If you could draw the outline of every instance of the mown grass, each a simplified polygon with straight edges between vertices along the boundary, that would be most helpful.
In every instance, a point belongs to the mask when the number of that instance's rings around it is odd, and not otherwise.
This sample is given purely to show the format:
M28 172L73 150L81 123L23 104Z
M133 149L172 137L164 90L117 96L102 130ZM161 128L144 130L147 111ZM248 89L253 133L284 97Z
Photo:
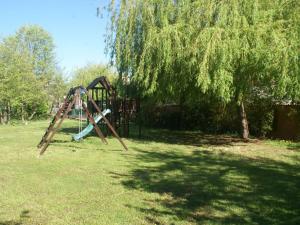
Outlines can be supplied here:
M77 122L68 121L44 155L38 159L36 146L48 124L46 121L32 123L28 125L0 126L0 225L51 224L59 225L76 224L300 224L300 153L299 144L271 141L244 143L235 137L206 135L193 132L173 132L158 130L146 131L142 140L132 139L125 140L130 150L125 153L116 139L109 138L109 145L103 145L97 137L90 137L79 143L71 142L70 133L76 131Z

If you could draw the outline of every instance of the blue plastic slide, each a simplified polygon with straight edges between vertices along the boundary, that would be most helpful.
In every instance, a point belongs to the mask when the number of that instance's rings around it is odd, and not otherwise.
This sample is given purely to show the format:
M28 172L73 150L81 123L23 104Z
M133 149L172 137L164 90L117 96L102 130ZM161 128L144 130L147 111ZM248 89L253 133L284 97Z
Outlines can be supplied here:
M87 135L92 131L94 127L93 128L93 124L89 123L87 127L79 133L72 136L73 138L73 140L78 141ZM106 109L101 113L105 116L110 113L111 113L111 110L110 109ZM99 115L94 118L94 119L97 124L102 118L102 117L103 116Z

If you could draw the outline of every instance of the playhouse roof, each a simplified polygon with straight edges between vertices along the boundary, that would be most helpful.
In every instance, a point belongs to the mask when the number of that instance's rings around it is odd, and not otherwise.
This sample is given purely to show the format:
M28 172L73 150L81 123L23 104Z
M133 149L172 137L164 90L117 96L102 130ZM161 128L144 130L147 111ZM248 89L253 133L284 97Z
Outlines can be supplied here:
M87 90L91 89L95 89L98 84L100 84L103 88L107 90L110 96L112 87L111 85L105 76L100 76L102 77L99 77L95 79L87 86Z

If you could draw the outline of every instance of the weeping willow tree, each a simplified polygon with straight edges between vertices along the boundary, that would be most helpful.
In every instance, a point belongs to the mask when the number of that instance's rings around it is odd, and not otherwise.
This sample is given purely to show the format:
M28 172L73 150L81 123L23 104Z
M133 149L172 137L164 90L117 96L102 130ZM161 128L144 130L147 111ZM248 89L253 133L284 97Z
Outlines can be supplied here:
M119 3L112 0L109 9L111 18L107 40L107 45L112 61L116 66L121 76L128 76L144 95L154 94L163 98L183 100L192 100L198 94L211 94L225 103L235 101L239 109L241 121L241 133L244 138L249 138L248 123L244 105L254 96L267 96L273 100L289 99L298 102L300 94L299 51L300 22L299 15L300 3L296 0L221 0L123 0Z

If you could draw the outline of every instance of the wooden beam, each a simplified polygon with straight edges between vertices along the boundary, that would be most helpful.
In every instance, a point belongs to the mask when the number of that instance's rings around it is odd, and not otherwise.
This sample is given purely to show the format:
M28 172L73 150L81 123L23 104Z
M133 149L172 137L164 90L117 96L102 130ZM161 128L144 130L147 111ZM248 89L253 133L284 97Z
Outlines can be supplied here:
M68 101L67 97L64 101L64 103L60 108L51 122L46 131L40 142L37 147L40 148L44 144L56 123L60 118L61 117L61 113L65 110L67 103L68 105Z
M49 145L53 137L57 131L60 127L62 123L67 116L69 111L71 110L73 105L74 105L76 98L75 96L74 96L71 104L69 104L67 110L65 111L63 116L59 122L56 128L52 130L52 132L48 139L44 144L40 152L40 156L41 155L45 152Z

